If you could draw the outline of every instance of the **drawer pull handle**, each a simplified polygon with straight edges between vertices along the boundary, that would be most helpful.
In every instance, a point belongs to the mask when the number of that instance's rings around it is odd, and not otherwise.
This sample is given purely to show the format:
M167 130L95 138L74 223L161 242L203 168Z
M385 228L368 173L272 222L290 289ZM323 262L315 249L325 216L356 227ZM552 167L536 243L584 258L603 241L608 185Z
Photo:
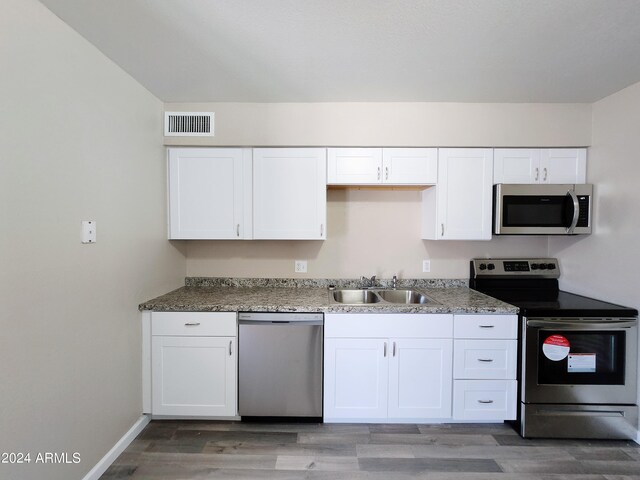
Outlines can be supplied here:
M492 362L495 360L491 359L487 359L479 358L478 361L483 362Z
M232 356L232 340L230 340L229 343L229 356Z
M494 328L494 325L479 325L479 328Z
M492 404L493 402L493 400L478 400L478 403L485 404Z
M189 322L185 323L185 326L199 326L200 324L200 322Z

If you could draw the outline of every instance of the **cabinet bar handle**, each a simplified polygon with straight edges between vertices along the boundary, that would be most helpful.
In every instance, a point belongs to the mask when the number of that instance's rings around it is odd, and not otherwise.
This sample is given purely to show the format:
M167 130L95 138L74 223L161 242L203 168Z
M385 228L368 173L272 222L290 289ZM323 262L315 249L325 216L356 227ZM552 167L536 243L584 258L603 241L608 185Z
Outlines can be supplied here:
M442 222L441 227L441 236L444 236L444 225Z
M479 325L479 328L494 328L494 325Z
M547 179L547 170L546 166L543 170L543 181L546 181Z
M385 179L388 180L389 178L389 171L388 167L385 167Z
M385 358L387 355L387 342L384 342L384 345L383 354Z
M185 326L199 326L200 324L200 322L189 322L185 323Z
M232 340L230 340L229 343L229 356L232 356Z
M236 233L238 238L240 235L240 224L237 224L236 229Z
M478 400L478 403L485 404L492 404L493 402L493 400Z
M535 172L535 181L537 182L539 179L539 169L540 168L536 167Z
M320 229L320 237L322 237L324 233L324 227L322 223L321 222Z
M377 180L380 180L381 178L381 169L379 166L377 169Z
M485 359L479 358L478 361L483 362L492 362L495 360L491 359Z
M396 343L394 340L393 345L393 357L397 356L396 355Z

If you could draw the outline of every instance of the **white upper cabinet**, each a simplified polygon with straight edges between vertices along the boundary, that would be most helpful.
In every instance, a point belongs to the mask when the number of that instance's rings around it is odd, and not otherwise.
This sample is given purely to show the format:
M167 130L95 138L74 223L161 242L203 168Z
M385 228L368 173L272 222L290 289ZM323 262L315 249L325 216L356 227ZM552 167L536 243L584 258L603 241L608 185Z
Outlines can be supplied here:
M240 148L177 148L169 150L168 180L169 218L169 239L234 239L251 238L251 150Z
M329 148L327 151L327 184L349 184L353 185L362 184L378 184L382 183L382 149L378 148Z
M383 148L383 183L396 184L435 184L437 180L437 164L438 148Z
M415 185L434 184L437 179L437 148L328 148L328 184L345 185L378 185L382 184L397 185Z
M434 240L491 240L493 156L493 150L489 148L446 148L438 150L438 177L437 186L422 191L422 238Z
M253 239L277 239L322 240L326 238L326 148L255 148L253 152Z
M557 149L494 149L494 174L493 183L514 183L526 184L537 183L560 184L566 183L571 184L586 183L586 148L559 148Z

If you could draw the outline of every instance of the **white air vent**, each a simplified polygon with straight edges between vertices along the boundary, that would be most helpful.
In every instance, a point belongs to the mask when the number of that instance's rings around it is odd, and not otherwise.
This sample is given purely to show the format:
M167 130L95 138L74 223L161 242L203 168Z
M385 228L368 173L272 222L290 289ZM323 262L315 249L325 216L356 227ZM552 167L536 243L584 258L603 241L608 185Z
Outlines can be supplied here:
M164 136L214 136L214 112L165 112L165 121Z

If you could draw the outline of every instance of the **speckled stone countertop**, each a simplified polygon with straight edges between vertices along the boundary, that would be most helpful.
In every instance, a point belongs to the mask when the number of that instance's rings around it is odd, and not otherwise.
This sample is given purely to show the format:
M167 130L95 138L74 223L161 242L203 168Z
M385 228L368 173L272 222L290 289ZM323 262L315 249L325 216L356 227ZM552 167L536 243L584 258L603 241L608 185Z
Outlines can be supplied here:
M518 308L468 288L466 280L398 280L397 288L409 288L420 291L429 297L434 301L426 304L401 304L383 303L359 305L350 305L330 302L328 286L332 285L341 288L360 287L360 281L349 279L247 279L188 277L185 282L185 286L139 305L139 310L166 311L223 311L288 312L363 313L375 312L380 313L518 313ZM384 288L390 286L390 280L380 280L375 286Z

